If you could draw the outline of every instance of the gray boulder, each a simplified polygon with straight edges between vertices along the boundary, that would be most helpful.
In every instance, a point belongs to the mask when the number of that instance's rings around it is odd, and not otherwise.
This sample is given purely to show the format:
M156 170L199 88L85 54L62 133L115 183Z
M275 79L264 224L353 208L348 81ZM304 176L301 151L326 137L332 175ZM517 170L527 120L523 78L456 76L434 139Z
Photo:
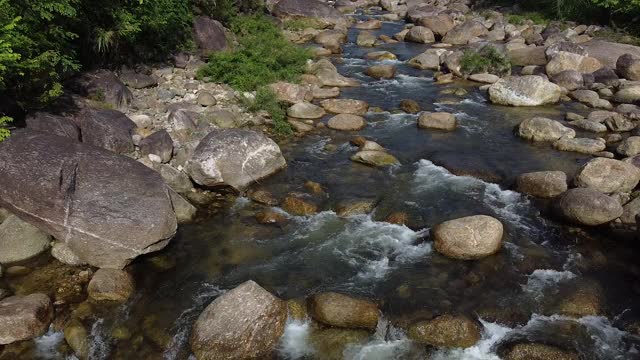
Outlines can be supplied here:
M126 85L132 88L137 89L141 89L146 88L153 87L158 85L158 80L153 76L140 73L137 73L133 71L127 71L122 73L119 77L122 82Z
M452 16L444 13L439 13L441 14L426 16L422 17L419 21L420 25L430 29L434 34L441 38L446 35L449 31L455 27L455 23Z
M125 110L133 100L133 94L129 89L113 72L106 70L95 70L97 71L87 72L72 80L68 84L71 89L83 96L112 105L115 109Z
M564 193L567 189L567 177L565 173L561 171L539 171L541 172L536 172L521 174L516 180L516 189L520 192L531 196L543 198L552 198Z
M553 143L553 147L556 149L561 151L576 152L586 154L594 154L606 150L606 142L602 139L578 138L572 138L564 137Z
M563 125L557 121L540 117L535 117L523 121L518 127L518 135L524 139L534 141L555 141L563 137L571 138L575 137L575 131Z
M28 340L42 335L45 333L53 319L53 306L49 297L43 294L33 294L26 296L14 296L6 298L0 302L0 345L5 345L20 341Z
M221 23L206 16L198 16L194 19L193 26L193 33L196 44L203 54L208 54L214 52L221 51L227 48L227 41L224 27Z
M78 141L80 140L80 133L79 129L73 120L69 118L44 112L38 112L27 116L25 121L27 129L44 132L53 135L63 136Z
M617 59L616 66L616 70L620 76L629 80L636 81L640 80L640 57L629 54L624 54Z
M211 187L226 185L230 186L237 190L243 190L250 184L273 174L287 166L286 162L277 144L262 133L244 129L221 129L210 132L198 145L187 164L187 171L193 180L200 185Z
M26 222L15 216L11 216L0 224L0 263L4 264L18 262L29 259L43 252L49 248L51 239L49 235L43 232L34 226Z
M580 170L575 179L576 185L580 187L590 187L603 193L626 192L631 192L637 185L640 180L640 170L632 164L617 160L604 158L595 158L584 165Z
M271 294L253 281L247 281L217 298L203 311L194 325L190 340L191 348L197 360L250 359L266 359L271 358L284 331L285 323L287 319L287 304Z
M121 112L116 110L107 109L87 108L76 116L76 122L81 130L82 138L82 142L91 145L103 148L119 154L124 154L133 152L134 148L132 137L132 133L136 126L134 122Z
M628 157L640 154L640 136L631 136L626 139L617 147L616 151L620 154Z
M0 205L68 245L80 259L96 267L122 268L138 256L164 248L176 232L176 219L166 185L157 173L132 159L101 149L70 141L66 138L26 130L17 132L0 144L0 167L11 170L0 172Z
M532 75L526 76L512 76L501 79L489 87L490 100L494 103L503 105L518 106L536 106L558 102L561 95L561 90L559 86L550 82L543 77Z
M482 24L473 20L469 20L459 25L448 31L446 35L443 37L442 42L457 45L463 45L468 43L472 39L477 37L486 36L488 32L487 28Z
M623 213L623 208L617 200L594 189L590 188L576 188L567 191L561 196L558 206L561 213L564 217L573 222L584 225L595 226L604 224L619 218Z
M433 32L429 28L421 26L415 26L409 30L405 37L405 41L410 42L426 44L435 42L435 37Z
M166 163L170 161L172 157L173 153L173 142L170 136L166 130L161 130L152 134L141 140L139 146L141 155L146 156L153 154L159 156L161 160L161 162Z

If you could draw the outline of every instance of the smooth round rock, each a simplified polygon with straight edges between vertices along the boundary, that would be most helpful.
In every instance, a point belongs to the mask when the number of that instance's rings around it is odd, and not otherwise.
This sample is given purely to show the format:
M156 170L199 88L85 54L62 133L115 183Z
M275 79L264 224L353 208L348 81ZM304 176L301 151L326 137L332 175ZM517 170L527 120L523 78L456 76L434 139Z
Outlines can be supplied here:
M110 301L123 302L129 299L135 290L135 283L133 277L126 271L115 269L108 269L104 268L97 271L89 283L87 290L90 297L97 301Z
M542 198L552 198L562 194L567 190L567 177L565 173L561 171L539 171L541 172L536 172L521 174L516 180L516 189L520 192L532 196Z
M434 244L437 251L446 256L451 258L463 260L470 260L479 259L494 254L499 251L502 245L503 231L504 231L502 223L498 220L492 217L484 215L477 215L446 221L436 226L433 231Z
M360 116L351 114L340 114L333 117L328 121L327 126L332 129L336 130L345 131L355 131L363 129L366 125L366 122L364 118Z
M614 220L622 216L624 211L622 206L617 200L598 191L590 188L576 188L569 190L563 194L558 203L558 207L562 215L569 220L576 223L589 226L595 226L604 224Z
M314 319L322 323L332 326L347 328L361 328L371 330L376 328L381 313L375 303L367 300L354 298L349 296L332 292L328 293L322 293L313 295L308 302L309 312Z

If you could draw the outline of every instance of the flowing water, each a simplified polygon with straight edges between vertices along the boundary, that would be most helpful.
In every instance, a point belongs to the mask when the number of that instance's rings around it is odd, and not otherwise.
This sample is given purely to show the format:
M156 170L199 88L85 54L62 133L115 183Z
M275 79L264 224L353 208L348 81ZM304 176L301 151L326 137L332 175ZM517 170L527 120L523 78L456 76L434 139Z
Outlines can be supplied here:
M384 111L367 114L368 128L358 133L380 143L401 160L401 165L385 169L370 168L348 160L357 149L347 143L352 134L323 129L283 146L289 167L258 185L281 197L290 191L305 191L303 184L308 179L324 185L327 194L312 197L324 211L309 217L289 217L289 223L282 228L258 225L253 216L261 207L241 197L221 213L180 228L171 245L160 254L133 264L139 294L125 306L96 310L90 330L91 359L188 359L190 326L211 300L250 278L283 299L299 298L328 289L377 300L385 315L376 332L365 341L347 346L341 356L346 359L499 359L500 345L516 341L536 341L577 350L584 359L640 359L640 338L630 330L639 319L640 282L633 241L608 231L571 229L553 219L545 202L535 201L509 189L515 176L527 171L562 170L571 175L588 158L579 154L554 151L549 144L531 144L514 137L513 126L535 114L559 120L567 110L576 111L570 104L547 107L519 109L491 105L482 91L465 82L437 86L431 72L408 68L403 62L427 49L428 45L400 43L362 49L354 44L359 30L351 30L341 58L334 61L342 74L362 80L363 86L343 90L341 97L361 99ZM486 259L468 262L447 259L433 250L428 229L444 220L483 213L500 219L505 226L504 250ZM484 327L481 341L472 348L428 351L409 342L401 328L414 320L444 313L462 313L480 319ZM309 322L288 321L278 356L283 359L327 358L310 341L314 327ZM452 133L417 129L417 116L395 111L402 99L414 99L426 110L456 113L460 126ZM587 287L601 294L603 314L575 319L556 314L557 305L573 290ZM366 52L386 50L398 55L396 79L376 81L363 74L364 69L375 62L362 60ZM64 340L60 333L52 332L38 339L26 358L49 359L74 358L54 345ZM343 219L332 211L339 202L354 199L375 199L378 203L374 214ZM379 221L395 210L409 214L409 227ZM403 28L404 22L386 22L376 34L392 35ZM464 96L445 95L442 90L462 87L468 91Z

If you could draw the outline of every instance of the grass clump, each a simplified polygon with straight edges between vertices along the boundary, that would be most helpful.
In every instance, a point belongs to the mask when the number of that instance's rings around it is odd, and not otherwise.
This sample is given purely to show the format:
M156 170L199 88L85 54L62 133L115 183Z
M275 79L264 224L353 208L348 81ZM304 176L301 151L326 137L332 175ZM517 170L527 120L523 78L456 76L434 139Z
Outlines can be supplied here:
M284 38L278 26L264 16L256 15L238 17L231 21L230 28L238 37L238 48L234 50L212 54L208 63L198 70L199 79L208 78L212 81L226 83L238 90L245 91L254 91L265 85L278 81L296 81L303 72L307 60L311 57L308 51L289 42Z
M479 73L489 73L499 75L505 75L510 73L511 69L511 63L508 56L499 52L494 46L486 45L476 51L472 50L466 50L460 60L462 72L467 75Z
M547 25L551 20L548 16L540 12L527 12L523 13L515 14L510 14L506 15L506 20L510 23L516 25L521 25L525 24L529 19L533 24L540 25Z
M276 135L283 136L288 136L293 134L293 130L291 126L287 121L286 109L286 105L278 101L276 94L268 87L264 86L257 90L254 98L250 99L245 97L243 101L248 110L252 112L265 111L270 114L273 122L273 130Z

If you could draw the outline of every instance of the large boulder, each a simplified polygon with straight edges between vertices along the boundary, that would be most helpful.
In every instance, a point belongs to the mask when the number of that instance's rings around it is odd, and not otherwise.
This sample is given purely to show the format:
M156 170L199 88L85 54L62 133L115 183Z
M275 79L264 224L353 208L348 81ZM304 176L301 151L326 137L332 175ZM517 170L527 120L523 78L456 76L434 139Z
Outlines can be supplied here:
M137 256L164 248L176 232L176 219L166 185L158 173L134 160L102 149L70 141L66 138L26 130L17 132L0 144L0 167L6 170L0 172L0 205L68 245L83 261L98 267L122 268Z
M335 8L323 2L316 0L280 0L274 7L272 13L280 18L311 18L328 25L345 24L345 20L342 14Z
M262 179L286 167L286 162L277 144L262 133L245 129L221 129L214 130L205 137L196 148L187 164L187 170L193 180L200 185L211 187L223 185L228 185L237 190L242 190L252 183Z
M510 49L508 52L509 57L511 61L512 65L519 66L528 66L532 65L539 66L543 66L547 64L547 60L545 54L545 47L541 46L537 47L533 46L534 47L527 47L514 49Z
M418 22L420 25L429 29L436 35L440 37L440 38L446 35L449 31L455 27L455 23L451 15L443 13L440 14L422 17Z
M69 82L69 87L76 92L83 96L109 104L117 109L124 110L133 102L133 95L131 91L113 72L106 70L95 70L97 71L87 72L82 74Z
M347 99L329 99L321 101L320 103L323 108L328 111L332 113L341 114L352 114L362 116L366 114L369 108L369 106L367 102L361 100Z
M536 172L521 174L516 180L516 190L522 193L536 197L545 198L552 198L564 193L567 189L567 177L565 173L561 171L539 171L541 172Z
M409 30L405 37L405 41L410 42L425 44L431 43L435 42L435 37L433 32L429 28L422 26L415 26Z
M73 120L69 118L44 112L37 112L28 116L25 119L27 129L44 132L53 135L63 136L78 141L80 140L80 133L79 129Z
M640 80L640 57L629 54L624 54L617 59L616 66L616 71L620 76L629 80L636 81Z
M19 341L28 340L43 335L49 327L50 324L53 319L53 306L49 297L43 294L32 294L27 296L14 296L6 298L0 302L0 345L4 345Z
M88 108L77 115L75 119L81 130L82 138L82 142L91 145L103 148L119 154L124 154L133 152L134 148L132 137L132 132L136 128L136 124L124 114L120 111L108 109Z
M136 89L142 89L157 86L158 84L158 80L155 76L137 72L133 71L125 71L119 75L119 79L126 85L131 88Z
M499 251L502 245L503 229L502 223L498 220L492 217L484 215L477 215L446 221L436 226L433 231L434 244L437 251L446 256L451 258L465 260L472 260L482 258L494 254Z
M173 142L169 134L166 130L160 130L142 139L139 144L140 152L141 155L146 156L153 154L159 157L162 163L166 163L170 161L173 155Z
M595 158L584 165L580 170L575 179L576 185L580 187L586 187L594 189L603 193L626 192L632 191L637 185L640 180L640 169L632 164L617 160L604 158Z
M197 360L250 359L266 359L271 357L284 331L285 323L287 319L287 307L285 302L279 299L252 281L248 281L217 298L203 311L194 325L190 340L191 348Z
M476 322L463 316L449 315L443 315L430 320L417 322L411 325L408 330L408 334L409 338L419 343L436 347L459 348L467 348L473 346L480 340L481 334L481 328Z
M490 100L494 103L502 105L519 106L536 106L555 103L559 101L561 94L561 88L542 77L533 75L525 76L512 76L501 79L489 87Z
M446 35L443 37L442 42L457 45L462 45L466 44L471 40L475 38L487 35L488 31L484 25L474 20L470 20L456 26L452 29L448 31Z
M313 295L308 301L308 306L311 316L316 320L327 325L348 328L361 328L371 330L375 330L380 316L380 312L376 304L370 301L351 297L342 294L331 292Z
M597 59L577 54L564 51L560 51L546 64L546 72L549 76L553 76L563 71L570 70L574 70L583 73L592 73L602 68L602 64Z
M363 129L367 125L366 120L362 117L357 115L349 114L340 114L333 117L328 121L327 126L331 129L343 131L355 131Z
M576 134L574 130L569 128L554 120L540 117L534 117L523 121L518 127L517 134L524 139L534 141L555 141L563 137L573 138Z
M204 55L214 52L221 51L227 48L227 41L224 27L221 23L206 16L196 16L193 22L193 29L194 41Z
M548 345L539 343L518 343L504 352L504 360L542 360L546 359L561 360L578 360L579 358L577 353L568 351Z
M279 102L284 102L291 105L302 102L306 101L310 101L314 98L308 86L304 86L302 85L285 82L275 82L277 83L270 84L269 87L274 93Z
M440 59L441 54L444 52L442 49L429 49L423 53L422 53L407 61L407 64L412 67L422 70L439 70L441 62Z
M617 200L591 188L575 188L564 193L560 199L558 206L560 212L564 217L573 222L584 225L595 226L607 223L620 217L624 211L621 205Z
M48 249L51 241L50 236L32 225L15 216L10 216L0 224L0 263L4 264L18 262L29 259L43 252Z

